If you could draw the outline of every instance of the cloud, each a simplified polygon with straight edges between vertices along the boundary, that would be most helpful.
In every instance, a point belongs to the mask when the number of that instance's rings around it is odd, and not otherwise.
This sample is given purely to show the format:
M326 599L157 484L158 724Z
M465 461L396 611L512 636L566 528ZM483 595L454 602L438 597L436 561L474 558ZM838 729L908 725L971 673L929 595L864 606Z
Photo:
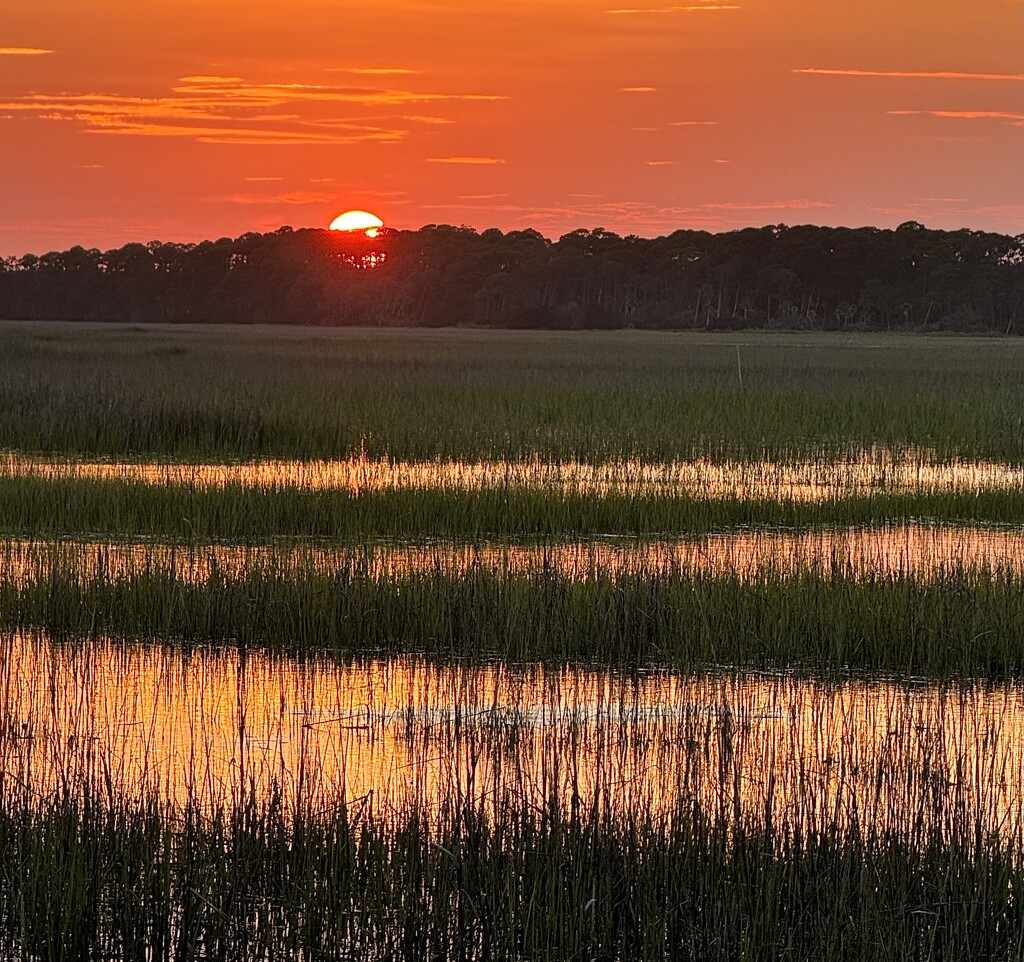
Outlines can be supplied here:
M730 11L742 9L740 5L709 2L705 3L689 5L675 5L663 8L622 8L610 9L604 12L614 15L637 15L685 13L703 11Z
M307 191L294 191L276 195L235 193L219 199L236 204L260 206L258 205L275 205L282 204L300 206L321 204L335 200L337 195L328 193Z
M886 114L898 116L909 116L913 115L928 116L939 118L974 120L999 120L1014 126L1024 126L1024 113L1000 111L974 110L928 110L903 109L899 110L887 110Z
M416 103L464 100L475 101L500 101L508 98L495 94L422 92L384 88L355 87L296 83L251 83L234 76L194 75L181 78L168 96L144 97L99 92L73 93L31 93L0 104L0 109L30 114L42 120L77 122L89 133L115 135L190 137L205 143L234 143L276 145L346 144L375 141L385 143L401 140L409 133L396 120L385 126L375 126L345 118L322 117L323 110L338 104L381 107L401 106ZM416 123L443 123L444 118L417 116Z
M497 165L506 163L505 159L483 156L451 156L449 157L434 157L426 158L426 162L431 163L450 164L473 165Z
M12 47L0 47L0 56L39 56L52 54L56 52L51 49L31 47Z
M403 119L412 122L430 125L448 125L456 122L450 118L440 116L426 115L406 115Z
M91 117L86 129L87 133L114 135L172 137L191 137L202 143L221 144L274 145L278 146L297 145L342 145L374 141L386 142L402 139L405 135L404 131L383 131L368 133L341 133L335 134L306 131L273 130L236 127L219 127L192 125L173 125L161 123L136 122L119 118L99 118Z
M299 205L322 204L336 199L336 194L320 192L306 191L295 191L282 194L277 198L280 202L291 205Z
M347 73L359 75L370 76L413 75L420 73L420 71L406 68L394 67L349 67L345 68L327 68L327 72L338 73Z
M509 197L508 193L490 193L488 194L458 195L457 199L464 200L480 200L501 199Z
M677 121L675 122L670 122L667 126L674 127L701 126L716 126L721 124L717 121Z
M510 217L519 224L544 230L557 232L583 224L600 225L625 233L641 231L649 233L662 233L685 227L702 227L710 229L728 226L731 222L719 212L694 207L666 206L627 201L607 201L598 203L586 203L566 205L527 205L512 203L464 203L421 205L416 208L423 211L433 211L477 213L481 215Z
M243 179L249 182L276 182L281 181L285 178L278 176L247 176Z
M502 101L510 98L502 95L471 93L446 93L393 89L297 83L252 83L236 78L183 77L172 90L177 94L227 97L236 102L242 101L249 105L275 105L300 102L347 103L365 106L398 105L439 101Z
M647 160L644 165L652 167L673 165L677 162L670 160Z
M706 209L744 211L751 210L779 210L794 209L798 210L830 208L834 206L832 203L802 199L792 199L764 202L716 202L706 203L701 206Z
M1024 81L1024 74L979 73L952 71L887 71L856 69L840 69L810 67L793 69L792 73L822 75L861 77L890 78L935 79L1002 81Z
M624 87L620 88L620 92L633 93L643 93L656 92L657 88L652 86L632 86L630 87Z

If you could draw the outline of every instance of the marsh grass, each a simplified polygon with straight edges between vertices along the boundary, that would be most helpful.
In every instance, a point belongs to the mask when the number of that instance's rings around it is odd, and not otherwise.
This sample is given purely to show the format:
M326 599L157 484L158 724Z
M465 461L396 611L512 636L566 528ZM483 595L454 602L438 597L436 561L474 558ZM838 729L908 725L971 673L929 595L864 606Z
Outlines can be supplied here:
M625 960L701 959L916 960L1017 957L1024 923L1018 892L1024 880L1019 849L990 838L898 840L850 831L839 836L802 832L798 812L782 830L752 824L741 826L682 802L672 819L609 820L598 807L526 809L507 798L494 819L471 800L455 800L434 817L412 811L382 822L372 811L328 810L289 818L271 803L205 818L189 810L172 814L156 804L138 808L96 799L53 798L39 808L5 797L0 806L0 901L7 958L166 960L194 959L499 960L591 958Z
M662 744L675 727L635 711L630 682L602 687L604 708L587 722L567 720L545 751L536 752L537 731L515 720L497 726L468 723L480 691L470 670L446 724L395 724L416 758L462 759L463 771L394 805L386 791L352 798L322 790L297 798L254 781L241 751L227 758L190 760L223 772L228 801L211 806L196 787L174 802L162 794L159 758L147 751L135 796L121 795L99 763L81 770L71 760L96 736L87 711L65 715L43 698L28 718L41 740L44 716L55 710L64 722L45 749L56 769L48 791L15 776L24 736L3 733L0 791L0 948L8 959L184 959L505 960L569 958L640 960L759 958L826 960L1014 958L1023 950L1024 917L1018 895L1024 880L1019 781L975 777L997 746L965 738L979 700L953 692L939 713L913 711L896 689L884 718L899 738L892 752L864 752L845 736L864 730L852 702L843 711L827 698L812 699L806 724L781 739L799 765L781 789L786 762L745 729L741 709L683 713L674 747ZM667 797L649 794L640 780L615 778L616 747L630 756L657 758L658 745L689 760ZM162 723L153 707L138 702L121 721L141 727L159 747ZM242 705L225 716L240 741L262 737ZM68 666L94 679L96 648L85 644ZM992 716L981 726L1014 755L1013 732ZM615 704L631 722L623 728L611 720ZM830 785L836 802L822 805L821 785ZM813 753L832 741L838 750L826 758ZM690 788L694 781L709 783L710 795ZM481 757L495 762L484 776Z
M101 565L88 575L56 565L25 578L21 573L0 579L0 620L8 629L41 628L57 637L155 639L173 643L222 643L298 655L329 653L337 657L412 652L447 658L570 661L625 666L669 665L680 670L721 666L831 673L853 670L911 676L1009 678L1024 677L1024 592L1020 574L1005 570L950 568L929 577L905 574L863 576L844 570L808 570L786 577L767 568L761 578L667 570L602 573L583 581L543 568L532 575L506 574L481 565L456 573L426 571L385 577L357 564L335 572L306 572L269 562L232 577L213 568L204 579L177 579L172 568L126 576L105 573Z
M799 698L803 682L774 678L781 702L801 703L799 724L786 718L760 722L782 727L771 747L742 700L672 716L644 714L634 681L603 676L584 688L599 709L588 716L552 714L543 735L521 718L494 725L468 721L488 692L485 670L470 668L451 688L450 719L427 725L392 721L396 739L425 765L441 755L453 768L433 792L424 786L396 804L387 790L353 796L315 784L311 793L293 797L283 785L255 781L243 745L262 738L250 706L229 705L238 750L226 758L193 757L192 766L223 772L225 800L211 806L195 781L183 798L168 799L157 752L172 748L155 707L139 700L118 721L149 735L134 793L123 794L92 747L98 733L85 697L78 712L63 712L61 696L31 701L30 731L0 732L0 950L9 959L370 959L504 960L566 958L642 960L751 958L828 960L1010 958L1022 951L1024 860L1015 719L1007 723L995 698L981 727L992 741L969 737L986 703L983 689L954 686L921 710L901 686L889 685L875 709L861 717L859 699ZM41 738L51 712L60 722L40 748L53 776L47 785L22 777L26 738ZM622 752L664 775L661 756L682 755L686 767L662 783L621 777ZM103 653L83 644L65 665L104 696ZM365 739L387 756L396 749L374 730L387 714L384 704L368 713ZM869 718L885 723L873 738L893 741L891 752L865 751L859 739ZM569 681L562 689L536 683L548 708L573 705ZM156 676L166 686L180 652L159 655ZM444 672L422 663L424 701ZM225 697L216 685L204 697L219 704ZM40 637L39 650L66 650Z
M344 491L318 491L294 487L255 489L237 483L214 489L183 484L156 486L142 482L81 479L49 480L29 476L0 479L0 535L37 538L49 536L145 537L205 541L261 541L281 537L300 537L349 541L412 539L469 540L534 537L599 537L605 535L693 535L731 528L761 526L792 528L909 522L1024 523L1024 498L1015 490L863 495L816 502L731 497L707 498L689 496L573 493L557 494L514 486L469 491L398 489L354 494Z
M0 447L30 451L145 458L170 456L186 460L285 458L391 457L401 459L608 461L633 459L664 463L694 457L800 459L814 449L838 456L880 445L893 449L928 449L940 457L1024 462L1020 417L1024 347L1017 340L875 336L654 334L642 332L546 334L541 332L337 332L195 327L134 329L116 325L9 324L0 326ZM737 342L743 358L743 384L736 377Z
M83 690L102 674L97 653L113 636L127 652L155 642L162 693L206 652L232 663L238 687L257 658L293 659L298 668L415 651L444 664L586 663L623 668L621 693L655 666L702 671L724 665L844 678L853 670L911 679L1024 678L1024 586L1015 567L864 574L841 565L751 577L660 567L573 577L543 565L529 574L484 566L383 575L358 561L332 572L268 559L232 572L213 564L197 579L165 564L123 572L99 560L87 569L59 556L45 566L0 572L0 626L46 630L52 651L81 653L70 676L40 670L22 680L5 649L0 737L0 956L16 960L487 960L947 960L1024 957L1024 852L1016 752L995 751L1016 730L966 694L947 715L847 714L822 698L804 729L783 729L780 751L759 740L754 719L716 705L680 714L675 732L639 711L628 726L571 717L536 766L530 761L542 738L521 711L485 725L469 721L482 685L470 677L448 715L429 705L403 716L408 751L425 763L441 756L490 763L450 772L442 787L391 805L383 792L289 794L303 767L267 787L243 761L257 718L211 691L211 711L185 720L230 747L216 756L167 757L183 771L170 772L145 752L125 788L117 758L102 758ZM691 335L260 331L52 325L0 325L0 446L9 451L128 460L376 459L670 464L690 459L828 463L882 447L895 459L1024 461L1022 341L744 335L742 340ZM588 538L608 534L691 534L749 526L799 528L919 519L1024 523L1020 490L879 491L818 501L532 489L335 491L11 476L0 478L0 533L37 539L74 535L173 540L188 546L305 537L357 548L374 539ZM641 791L642 778L612 778L617 756L593 745L627 747L640 773L664 775L656 752L681 751L700 792L679 781L665 798ZM118 714L117 681L103 706L126 742L141 731L160 745L156 695ZM777 788L773 767L793 755L799 764L785 794ZM338 738L316 719L293 720L302 737ZM223 771L216 804L201 789L200 772ZM895 750L865 749L863 734L876 735ZM839 734L836 752L801 754ZM351 735L385 741L380 723ZM177 776L184 798L165 791ZM120 678L137 664L125 653Z

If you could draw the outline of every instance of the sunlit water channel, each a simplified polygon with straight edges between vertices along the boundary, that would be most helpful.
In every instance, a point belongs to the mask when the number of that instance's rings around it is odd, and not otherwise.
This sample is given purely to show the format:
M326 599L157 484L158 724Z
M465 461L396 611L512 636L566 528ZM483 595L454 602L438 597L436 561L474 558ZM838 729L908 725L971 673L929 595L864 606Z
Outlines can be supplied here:
M179 806L192 799L208 809L278 792L286 806L328 807L343 800L387 818L468 799L496 811L513 801L602 807L614 816L660 816L693 801L732 820L807 832L849 829L915 839L985 832L1020 841L1024 824L1024 690L1017 686L903 684L876 680L836 682L725 672L692 677L654 670L634 677L601 671L533 666L441 666L407 658L342 665L202 649L187 656L165 647L98 643L71 647L19 635L5 637L0 675L0 768L5 792L38 800L88 785L108 797L136 799L155 796Z
M824 456L796 462L691 460L659 465L632 460L593 465L579 462L507 461L460 462L443 460L415 462L362 458L327 461L268 460L231 464L190 464L171 462L70 461L27 456L12 451L0 456L0 477L34 477L53 480L68 479L120 480L156 485L183 484L201 488L243 487L346 491L353 494L399 489L469 491L509 487L543 490L551 493L657 495L819 502L860 495L913 493L926 494L984 491L1024 491L1024 467L993 462L939 461L922 452L893 453L881 448L843 459Z
M215 574L232 579L259 570L283 574L344 572L372 577L401 577L416 573L458 575L474 569L512 575L527 575L544 571L578 580L627 573L696 572L711 575L734 575L747 580L765 575L786 576L802 571L836 572L858 577L906 574L929 577L950 569L980 569L1024 573L1024 529L930 525L895 525L818 531L742 530L691 538L646 540L626 539L540 543L478 543L380 544L354 547L288 542L259 545L171 544L106 541L39 541L11 540L0 542L0 579L18 584L49 579L56 570L85 579L118 579L159 572L189 583L205 583Z

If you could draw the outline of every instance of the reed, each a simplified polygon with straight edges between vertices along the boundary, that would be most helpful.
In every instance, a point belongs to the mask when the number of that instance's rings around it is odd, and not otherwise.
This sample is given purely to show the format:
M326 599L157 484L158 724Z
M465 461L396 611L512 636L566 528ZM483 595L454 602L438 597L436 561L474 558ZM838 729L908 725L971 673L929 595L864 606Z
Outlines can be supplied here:
M245 561L176 567L174 550L128 566L99 551L29 550L0 569L0 956L15 960L547 960L923 960L1024 957L1024 807L1019 788L1018 681L1024 678L1024 578L1017 563L909 571L858 570L835 559L805 568L718 571L639 563L573 575L543 561L526 572L483 562L396 571L374 565L374 543L578 538L921 521L1024 524L1020 484L902 487L885 472L869 490L842 487L839 462L883 449L883 463L1024 462L1021 426L1023 341L743 334L741 385L735 339L702 335L473 332L337 332L103 327L0 324L0 447L16 453L0 477L0 536L166 540L195 553L212 544L259 545ZM189 482L187 462L344 458L509 463L509 478L491 483L321 490L314 485ZM763 463L809 463L836 491L818 500L630 484L636 463L667 467L698 458L739 461L760 482ZM25 453L183 463L154 482L22 472ZM621 468L626 482L606 488L523 481L520 463ZM698 684L739 669L787 673L770 693ZM360 745L415 770L388 778L355 764ZM343 671L380 657L400 697ZM659 668L678 703L654 703L643 685ZM276 539L292 539L325 555L275 553ZM934 708L914 698L925 678L935 688ZM801 690L856 688L845 700Z
M327 958L345 960L507 960L569 958L633 960L708 959L907 960L1017 957L1023 950L1024 915L1018 895L1024 878L1020 847L988 837L898 839L859 832L856 826L838 835L803 831L799 809L781 827L735 823L682 800L670 817L610 820L597 804L568 811L553 801L538 809L505 797L494 814L472 799L454 800L435 814L406 810L386 819L368 807L331 806L292 817L274 803L248 802L229 812L169 811L156 802L135 806L95 797L58 796L30 806L7 792L0 801L0 942L6 959L133 960Z
M550 570L522 576L474 566L463 572L415 572L400 576L370 574L356 563L336 572L314 572L268 561L233 577L213 568L201 581L177 579L172 568L121 576L99 568L87 575L57 565L28 576L0 577L0 622L9 629L40 628L57 637L150 639L189 644L221 643L302 656L325 653L343 658L373 654L423 653L442 658L501 659L512 661L582 662L637 667L660 664L688 670L726 666L811 672L881 672L903 676L1007 678L1024 677L1024 589L1019 571L953 568L929 577L905 574L863 576L843 570L808 570L784 577L768 569L756 579L679 570L600 572L583 581Z
M505 538L578 538L611 535L683 535L754 526L790 528L861 525L915 521L1008 524L1024 524L1024 500L1018 490L956 491L941 493L885 493L852 496L820 502L654 494L553 492L508 485L477 490L399 489L353 494L346 491L320 491L291 486L258 489L237 484L214 488L177 483L156 486L140 482L81 479L52 480L30 477L0 478L0 535L8 537L87 536L137 539L146 537L192 541L261 541L284 537L316 538L359 543L370 540L407 539L491 540Z
M697 456L796 459L815 449L841 454L878 445L931 450L938 456L1024 461L1018 413L1024 401L1019 375L1024 348L1016 339L742 334L743 384L736 377L736 337L642 332L551 334L540 332L342 332L32 324L0 326L0 447L69 454L214 460L228 458L380 456L407 459L526 459L604 461L634 458L662 462Z

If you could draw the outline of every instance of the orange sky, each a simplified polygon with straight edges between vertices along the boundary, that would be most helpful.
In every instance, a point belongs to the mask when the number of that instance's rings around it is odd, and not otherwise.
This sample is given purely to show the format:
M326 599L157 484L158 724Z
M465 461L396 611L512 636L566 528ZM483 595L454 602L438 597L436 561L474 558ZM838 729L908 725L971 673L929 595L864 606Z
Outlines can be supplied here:
M151 240L191 240L292 226L323 226L350 206L373 210L394 228L439 223L538 229L553 237L582 225L651 236L687 226L715 230L777 222L892 226L912 218L932 227L1024 232L1024 8L1018 0L466 0L75 0L0 1L0 254Z

